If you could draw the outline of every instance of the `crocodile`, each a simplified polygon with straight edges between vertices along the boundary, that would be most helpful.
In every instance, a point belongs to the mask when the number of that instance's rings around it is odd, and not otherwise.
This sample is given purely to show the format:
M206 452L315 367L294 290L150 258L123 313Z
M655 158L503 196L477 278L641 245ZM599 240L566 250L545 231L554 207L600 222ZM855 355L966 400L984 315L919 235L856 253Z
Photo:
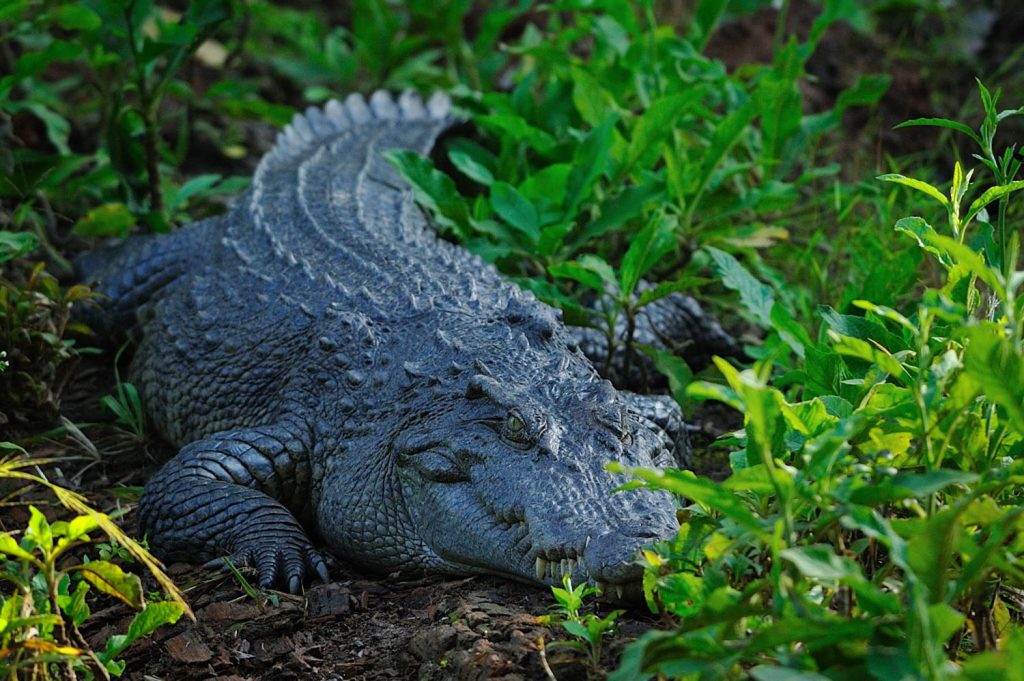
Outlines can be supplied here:
M667 492L644 488L614 492L628 477L605 470L612 461L627 467L660 467L686 463L686 437L678 407L669 397L618 390L599 374L559 312L503 278L491 264L438 236L384 152L397 149L428 153L440 133L457 121L447 97L377 92L367 98L357 95L297 114L259 163L249 188L223 215L187 225L166 235L136 236L112 248L99 247L81 260L80 269L105 300L88 321L100 334L133 328L137 342L129 371L154 429L179 450L146 485L138 507L139 525L159 558L224 565L225 558L257 569L259 584L297 590L311 577L330 578L319 544L342 560L382 573L459 575L483 573L551 585L566 576L620 592L643 575L635 559L638 548L677 534L676 503Z

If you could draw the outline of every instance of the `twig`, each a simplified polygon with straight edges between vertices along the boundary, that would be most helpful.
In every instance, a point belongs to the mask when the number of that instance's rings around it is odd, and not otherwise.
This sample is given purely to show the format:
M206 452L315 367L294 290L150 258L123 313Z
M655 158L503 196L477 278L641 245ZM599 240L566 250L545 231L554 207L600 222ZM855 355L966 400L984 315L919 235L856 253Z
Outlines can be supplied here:
M547 677L551 681L557 681L557 680L550 667L547 660L544 640L543 636L540 636L537 641L537 646L542 667Z

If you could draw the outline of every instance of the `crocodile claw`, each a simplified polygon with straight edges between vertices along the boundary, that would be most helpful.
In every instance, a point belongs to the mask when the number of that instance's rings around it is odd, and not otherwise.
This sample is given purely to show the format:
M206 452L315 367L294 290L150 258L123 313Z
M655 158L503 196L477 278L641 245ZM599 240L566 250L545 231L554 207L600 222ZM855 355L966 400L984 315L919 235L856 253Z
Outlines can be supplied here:
M306 578L315 575L323 582L329 582L329 573L325 562L319 552L314 549L304 537L289 537L282 539L247 542L227 556L214 559L204 564L205 569L219 569L223 572L228 570L227 559L237 566L243 566L255 569L258 576L258 583L261 588L270 589L278 585L286 585L288 593L297 594Z

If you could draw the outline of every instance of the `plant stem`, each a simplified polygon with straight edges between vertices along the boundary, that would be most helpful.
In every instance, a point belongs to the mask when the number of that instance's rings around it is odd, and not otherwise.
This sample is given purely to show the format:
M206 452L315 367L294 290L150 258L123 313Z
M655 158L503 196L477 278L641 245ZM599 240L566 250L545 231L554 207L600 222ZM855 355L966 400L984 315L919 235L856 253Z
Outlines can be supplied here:
M144 151L147 174L150 211L159 215L163 214L164 204L159 174L158 140L156 125L156 114L158 99L148 85L144 65L140 63L138 47L135 38L136 29L132 16L135 2L130 2L126 8L124 14L128 33L136 84L139 98L139 112L143 119L144 129Z
M777 14L776 27L774 38L774 53L777 54L781 51L786 35L786 27L790 6L790 0L783 0Z

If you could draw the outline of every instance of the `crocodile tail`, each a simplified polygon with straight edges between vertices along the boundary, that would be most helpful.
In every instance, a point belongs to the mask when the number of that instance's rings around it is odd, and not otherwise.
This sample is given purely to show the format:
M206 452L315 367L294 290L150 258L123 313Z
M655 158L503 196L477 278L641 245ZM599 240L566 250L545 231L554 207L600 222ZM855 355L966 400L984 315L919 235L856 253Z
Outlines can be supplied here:
M286 165L317 147L326 139L333 137L351 128L382 123L407 122L419 124L424 133L417 146L424 153L429 150L438 134L458 121L452 110L450 97L446 93L436 92L424 102L417 93L408 89L395 98L387 91L377 90L367 99L358 94L350 94L343 102L333 98L323 108L311 107L295 115L293 119L278 135L274 146L262 159L256 175L261 175L278 167Z

